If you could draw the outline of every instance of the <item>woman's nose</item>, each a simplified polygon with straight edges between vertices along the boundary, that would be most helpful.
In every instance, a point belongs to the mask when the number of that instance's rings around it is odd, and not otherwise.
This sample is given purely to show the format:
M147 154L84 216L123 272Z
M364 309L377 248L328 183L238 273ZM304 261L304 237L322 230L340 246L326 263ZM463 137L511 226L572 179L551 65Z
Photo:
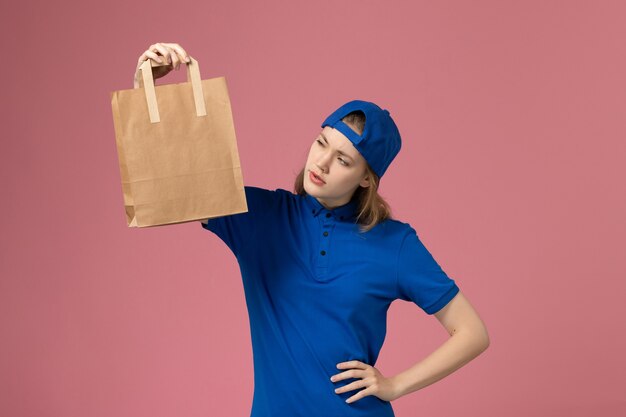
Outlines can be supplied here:
M317 166L324 171L326 171L332 157L333 156L329 153L324 153L318 157Z
M318 162L316 164L317 166L320 170L321 171L325 173L328 172L328 167L327 162L326 164L324 160L318 160Z

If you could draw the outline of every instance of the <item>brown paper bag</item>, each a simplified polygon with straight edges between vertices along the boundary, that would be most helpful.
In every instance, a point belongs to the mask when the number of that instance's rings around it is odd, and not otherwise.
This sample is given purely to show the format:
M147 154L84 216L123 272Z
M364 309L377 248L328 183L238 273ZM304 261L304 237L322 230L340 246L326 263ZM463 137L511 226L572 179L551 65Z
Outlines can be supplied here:
M190 56L190 63L185 64L187 69L187 82L155 86L151 67L161 65L149 59L140 68L142 78L133 88L111 92L112 110L126 216L128 227L144 227L186 222L248 211L229 97L225 77L201 80L198 62Z

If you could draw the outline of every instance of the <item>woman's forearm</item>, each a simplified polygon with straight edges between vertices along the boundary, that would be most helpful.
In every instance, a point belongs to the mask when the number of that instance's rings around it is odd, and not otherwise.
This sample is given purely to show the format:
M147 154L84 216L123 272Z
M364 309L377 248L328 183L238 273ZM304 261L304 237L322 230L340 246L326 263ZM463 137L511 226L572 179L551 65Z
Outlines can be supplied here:
M425 358L406 370L392 377L397 390L397 398L425 387L445 377L461 367L473 359L481 353L488 347L489 343L488 337L480 333L468 331L459 331L449 338L438 348Z

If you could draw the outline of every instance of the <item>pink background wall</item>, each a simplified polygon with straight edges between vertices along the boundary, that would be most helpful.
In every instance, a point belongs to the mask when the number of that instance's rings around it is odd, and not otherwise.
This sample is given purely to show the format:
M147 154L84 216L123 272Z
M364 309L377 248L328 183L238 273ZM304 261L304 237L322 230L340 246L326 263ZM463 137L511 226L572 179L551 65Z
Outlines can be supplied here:
M112 90L131 88L137 58L153 42L178 42L200 62L203 79L225 75L229 85L245 184L290 189L322 120L341 103L354 98L371 100L390 110L403 136L403 150L385 175L381 190L399 219L411 223L447 273L454 278L487 324L492 344L485 353L445 379L393 402L397 416L614 416L626 414L624 359L625 211L626 5L621 1L335 1L73 2L32 1L2 6L2 184L0 272L0 416L248 416L253 392L252 354L242 285L236 260L223 243L196 223L137 230L126 227L109 95ZM444 328L414 305L397 300L390 309L388 335L376 368L389 377L420 361L447 338ZM185 72L179 70L156 84L184 81Z

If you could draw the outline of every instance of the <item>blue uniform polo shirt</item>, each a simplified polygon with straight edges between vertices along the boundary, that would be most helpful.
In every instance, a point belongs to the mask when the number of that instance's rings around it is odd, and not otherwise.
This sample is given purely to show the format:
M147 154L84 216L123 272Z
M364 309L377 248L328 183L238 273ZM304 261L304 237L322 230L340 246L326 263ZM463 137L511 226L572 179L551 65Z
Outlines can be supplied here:
M336 368L336 363L357 360L375 366L386 332L387 309L395 299L412 301L428 314L434 314L447 304L459 291L455 281L446 275L419 239L414 229L408 224L389 218L362 235L355 224L357 203L356 199L332 210L327 209L312 196L301 196L280 188L272 190L245 185L248 212L209 219L202 227L218 235L235 255L240 267L248 311L253 351L254 389L251 417L394 417L391 403L370 395L351 403L344 402L359 390L336 394L334 389L360 379L352 378L336 382L329 381L331 376L343 371Z

